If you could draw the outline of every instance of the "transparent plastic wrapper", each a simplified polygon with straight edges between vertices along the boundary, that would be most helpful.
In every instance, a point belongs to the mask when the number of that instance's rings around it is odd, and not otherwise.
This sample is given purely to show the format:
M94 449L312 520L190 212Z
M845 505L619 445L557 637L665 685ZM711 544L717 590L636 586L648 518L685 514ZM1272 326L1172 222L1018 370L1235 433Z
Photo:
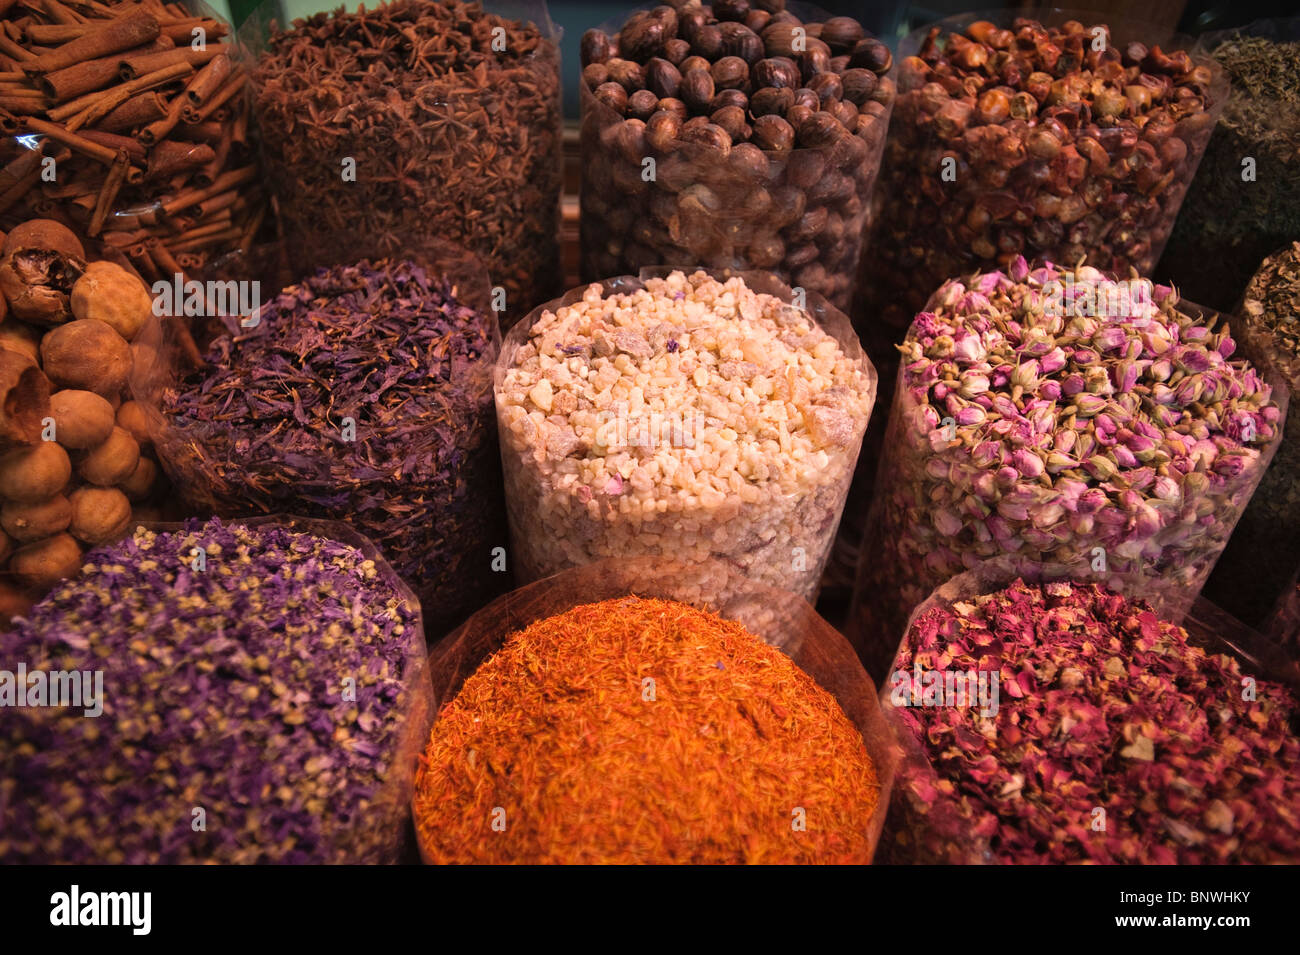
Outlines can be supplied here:
M1068 9L1033 13L1038 23L1067 30L1055 42L1009 10L958 15L915 31L899 43L897 79L899 92L882 166L871 255L865 259L857 319L884 339L897 341L930 295L944 280L973 271L1003 267L1017 255L1074 264L1085 258L1088 265L1121 275L1151 275L1229 92L1222 69L1183 38L1152 25ZM1109 26L1109 45L1095 50L1094 25ZM984 43L961 39L973 29Z
M1300 667L1300 571L1298 571L1281 594L1266 623L1266 635L1296 667Z
M994 802L982 802L976 794L982 785L1002 785L998 769L957 751L961 745L981 747L985 739L998 744L1014 731L1024 743L1025 758L1018 766L1032 789L1043 784L1034 774L1059 771L1051 759L1076 760L1085 750L1064 750L1057 741L1034 736L1038 718L1030 710L1041 703L1052 708L1080 685L1062 670L1027 670L1031 686L1015 687L1001 655L1019 635L1016 630L1032 628L1046 640L1072 638L1071 628L1082 625L1077 610L1024 607L1006 615L1005 643L990 642L986 657L977 659L957 648L937 667L920 663L915 652L920 638L918 622L934 611L969 613L976 598L1005 591L1019 578L1032 587L1060 582L1082 587L1096 584L1128 601L1144 603L1148 581L1137 575L1113 575L1104 584L1092 576L1054 573L1022 575L1013 562L998 557L946 581L913 611L880 692L881 711L900 749L889 815L879 849L878 862L894 864L994 864L1013 860L998 853L998 833L1019 824L1032 827L1033 838L1008 837L1003 844L1016 862L1123 862L1166 863L1177 861L1155 842L1199 846L1194 827L1218 825L1216 803L1193 787L1182 800L1145 794L1170 815L1150 831L1131 823L1114 801L1126 795L1115 781L1151 779L1130 771L1148 758L1145 753L1124 751L1124 762L1108 767L1103 778L1083 781L1085 792L1067 771L1055 784L1071 790L1059 798L1054 821L1041 800L1032 804L1038 818L1030 822L1013 803L1019 791L1012 782ZM1184 623L1188 646L1231 659L1237 670L1213 668L1211 677L1195 678L1175 672L1188 659L1180 654L1176 663L1164 664L1159 656L1149 662L1143 674L1176 685L1194 699L1190 713L1209 707L1214 694L1196 701L1195 693L1240 695L1240 685L1215 686L1213 676L1249 675L1259 681L1283 679L1291 687L1289 703L1278 683L1259 684L1260 700L1269 699L1259 726L1291 734L1270 707L1289 705L1294 718L1296 675L1275 670L1280 658L1257 635L1201 599ZM1107 637L1100 635L1094 657L1074 656L1085 687L1094 685L1104 664L1106 680L1122 678L1118 668L1136 663L1103 650ZM937 705L989 710L968 731L959 724L954 737L946 726L930 725L913 711ZM960 692L961 680L937 684L947 696L928 702L911 693L919 676L923 695L929 670L953 670L968 680L965 700ZM1124 743L1134 743L1118 719L1142 720L1143 714L1106 715L1129 706L1139 709L1149 701L1131 695L1125 703L1114 702L1104 714L1101 729ZM923 732L935 739L955 739L954 748L938 766L927 753ZM1057 842L1073 842L1077 851L1072 859L1039 856L1057 851ZM1182 772L1199 781L1214 768L1183 765ZM1081 745L1091 745L1096 729L1081 715L1088 732L1075 734ZM975 660L983 669L960 669L964 660ZM1131 839L1146 841L1133 859ZM1030 759L1037 754L1044 761L1036 771ZM994 665L1000 666L998 684L993 684ZM1284 795L1280 792L1257 800L1256 804ZM959 623L957 635L964 635L969 624ZM1155 654L1169 652L1153 642ZM1221 719L1240 719L1242 714L1225 715ZM1070 599L1063 590L1052 597ZM1000 770L1015 781L1005 764ZM933 663L933 649L923 654ZM1295 820L1288 824L1294 840ZM1294 739L1282 744L1294 750ZM1226 763L1231 757L1211 757Z
M1104 584L1131 576L1147 580L1142 594L1162 617L1177 623L1196 599L1280 443L1290 394L1269 355L1234 321L1230 363L1249 362L1230 387L1223 362L1209 363L1207 336L1222 334L1222 321L1207 332L1216 314L1180 300L1160 323L1101 326L1094 318L1095 337L1063 339L1064 349L1040 334L1049 317L1040 312L1036 323L1022 317L1026 333L1017 346L1018 366L981 353L990 333L963 332L955 353L971 357L921 397L906 355L898 379L863 547L848 630L873 677L878 679L894 653L903 623L929 592L954 576L991 558L1006 557L1019 574L1075 577ZM907 342L930 333L933 311L974 295L991 273L942 288L912 326ZM1185 372L1171 387L1159 379L1145 348L1166 349L1167 336L1186 337L1187 356L1171 351ZM1040 268L1014 294L1038 295L1045 277L1067 274ZM1241 378L1271 390L1262 405L1263 389L1242 398ZM1193 390L1212 399L1210 405L1183 405ZM1121 349L1135 349L1139 362L1116 361ZM1076 372L1065 367L1066 353L1074 356ZM1160 397L1144 405L1143 393Z
M319 738L341 715L330 711L340 687L291 686L297 697L269 704L283 712L251 717L248 694L219 704L217 716L206 709L219 692L195 661L207 656L230 669L226 682L286 679L287 657L261 662L232 649L230 640L256 623L236 616L222 630L200 630L180 607L140 628L124 628L119 647L75 650L75 644L61 643L60 667L75 669L80 654L85 666L105 670L104 718L115 723L84 756L86 768L117 757L116 744L131 741L142 750L158 746L157 759L195 760L188 747L201 746L210 759L194 764L204 795L190 798L158 772L107 783L102 776L59 775L59 789L41 794L49 780L16 758L17 746L0 747L10 756L5 774L12 784L12 831L0 825L0 860L55 863L120 862L393 864L413 857L409 810L417 760L432 721L433 701L419 601L370 541L343 523L277 515L227 522L222 529L200 522L138 525L178 546L246 527L256 534L283 530L323 541L324 552L341 569L351 549L373 565L365 589L390 598L350 608L339 606L344 596L330 588L321 599L310 594L281 613L280 626L306 626L296 639L320 642L300 649L306 660L335 655L342 670L329 680L353 678L357 716L327 744L337 755L294 746L293 735ZM331 621L348 613L374 616L386 638L399 641L387 657L375 642L360 645L374 657L346 657L330 637ZM81 594L116 574L86 574L51 594L27 615L35 622L48 619L46 603L79 614L93 611ZM88 565L110 552L137 574L167 573L167 554L153 550L148 561L129 539L89 554ZM9 722L10 733L35 733L57 753L88 745L84 736L62 738L49 719ZM151 811L143 792L132 796L130 788L145 780L164 798L205 809L207 830L192 829L189 809L177 823L175 808ZM31 815L66 798L70 786L80 793L53 831ZM132 724L160 719L191 727L192 735L154 731L140 737L130 736ZM187 662L167 660L167 647L201 639ZM261 765L270 759L276 767L307 758L290 781ZM376 768L348 764L344 746L378 762ZM135 663L140 641L148 641L155 671ZM212 551L202 573L219 573L221 553ZM168 689L168 681L195 681L192 692ZM192 569L197 548L173 556ZM95 824L76 828L79 815L94 812ZM24 825L42 833L40 841L25 842ZM285 542L294 553L309 554L306 542ZM163 587L157 580L146 579L126 589ZM271 574L257 579L262 586L281 584ZM119 825L139 825L142 829L117 831ZM255 752L239 753L240 745L257 747Z
M1224 68L1231 82L1231 91L1155 274L1163 280L1173 283L1188 297L1219 309L1234 309L1261 260L1290 242L1300 240L1300 93L1300 18L1259 20L1244 27L1201 35L1199 42Z
M357 234L376 237L384 252L398 253L402 235L438 237L475 250L489 270L492 286L505 289L504 321L513 321L560 290L561 103L559 31L551 22L544 0L515 0L470 4L454 0L399 0L357 13L319 13L288 28L274 22L276 6L267 5L241 27L240 37L254 55L253 99L262 156L294 266L301 272L346 254Z
M1264 629L1269 609L1285 594L1287 581L1300 570L1300 416L1291 413L1286 420L1282 441L1205 588L1207 597L1252 627ZM1281 249L1266 259L1250 282L1233 323L1265 354L1269 356L1293 396L1300 387L1300 327L1295 317L1300 306L1300 241Z
M379 272L380 254L354 242L350 259L321 266L247 316L220 315L224 333L206 345L200 362L185 362L174 326L158 318L146 327L135 347L134 395L145 408L159 459L188 506L227 518L281 511L350 522L372 539L426 605L426 628L434 640L508 585L491 567L492 550L506 541L492 395L492 367L501 343L486 278L477 256L443 242L409 239Z
M517 633L533 623L584 605L630 595L682 602L743 625L750 633L786 654L823 689L830 693L862 736L880 785L879 800L870 824L870 844L873 855L883 827L898 758L894 736L882 720L875 689L846 640L795 593L747 580L723 562L692 563L660 558L628 557L589 564L534 582L497 599L430 650L430 667L436 711L451 701L478 667Z
M662 6L588 32L583 39L581 248L583 279L590 280L660 265L771 270L791 286L821 294L840 310L849 310L894 93L889 50L852 20L793 4L778 14L752 10L753 30L739 17L709 24L707 12L722 17L722 6L679 5L677 12Z
M0 52L0 71L26 76L0 90L0 231L32 217L53 218L72 228L92 254L124 254L147 281L208 277L220 269L243 270L242 259L261 234L266 208L250 135L245 66L225 21L201 0L146 6L115 0L106 6L86 7L81 27L38 5L22 10L26 17L7 50Z
M750 411L706 389L728 375L732 381L762 372L762 355L745 355L751 361L698 369L689 380L678 364L678 343L652 313L642 325L617 319L628 330L613 337L618 349L673 366L648 376L646 388L655 382L684 383L680 401L646 395L643 404L593 404L594 393L577 398L568 424L571 439L549 419L538 423L528 408L535 398L506 386L521 362L537 356L534 328L557 317L566 321L594 287L605 297L637 293L655 280L671 281L672 269L664 267L581 287L536 310L507 334L495 369L495 388L508 511L517 579L526 581L607 557L664 556L687 560L723 559L752 579L815 599L875 397L876 377L845 315L811 291L776 320L793 326L808 321L837 345L841 355L857 368L852 379L861 389L852 397L863 413L840 408L842 383L809 397L802 413L810 424L798 426L816 445L824 466L805 469L778 446L776 430L754 437L767 442L753 461L737 462L736 433L729 423L743 423L742 432L757 435L760 399L749 398ZM720 283L739 278L749 290L792 304L794 293L768 273L723 271L702 273ZM577 453L596 446L580 436L594 427L592 442L606 441L602 466L619 469L593 486ZM601 355L597 347L566 346L566 353L589 362ZM678 492L687 473L695 474L700 489L688 498ZM588 411L596 416L594 424L579 418ZM747 467L751 479L737 477Z

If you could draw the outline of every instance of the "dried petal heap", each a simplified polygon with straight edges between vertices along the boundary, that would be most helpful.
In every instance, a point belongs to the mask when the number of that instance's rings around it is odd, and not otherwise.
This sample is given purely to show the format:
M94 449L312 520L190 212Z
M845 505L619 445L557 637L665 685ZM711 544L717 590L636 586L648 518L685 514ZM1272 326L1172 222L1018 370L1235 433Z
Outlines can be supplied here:
M355 547L277 526L246 527L213 521L162 534L138 529L133 537L89 555L83 576L53 592L0 638L0 660L8 671L102 671L102 715L93 718L69 707L6 706L0 712L0 859L4 863L395 862L406 815L402 797L389 789L409 770L398 757L406 713L419 692L413 680L424 651L417 609L395 587L391 574Z
M955 805L968 818L975 841L987 845L994 860L1004 863L1271 863L1300 861L1300 745L1289 726L1298 706L1279 683L1246 681L1236 661L1189 645L1186 631L1161 619L1146 606L1092 585L1057 583L1034 586L1017 581L1003 591L931 606L915 620L896 661L897 671L983 671L1000 676L1000 704L991 718L967 706L908 706L895 712L929 760L935 773L901 772L897 785L925 812Z
M867 835L880 791L875 771L860 734L832 697L782 653L735 623L676 602L628 597L581 606L530 625L481 665L440 713L417 773L414 808L419 839L427 861L443 863L862 863L870 861ZM806 828L792 825L799 809Z
M209 366L165 393L162 408L170 423L159 448L196 504L225 515L283 512L344 520L371 537L433 612L428 627L434 634L491 595L488 550L505 538L499 503L500 475L491 405L490 364L497 350L495 319L457 300L457 288L410 262L366 259L356 265L319 271L263 307L257 328L215 340L207 356Z
M939 584L991 557L1009 557L1019 573L1032 574L1045 567L1064 575L1140 574L1149 581L1150 599L1163 612L1177 616L1194 600L1276 447L1282 411L1256 369L1240 358L1226 322L1205 321L1178 306L1176 294L1141 279L1117 284L1088 266L1072 272L1049 266L1031 271L1018 259L1009 276L998 271L944 284L913 323L901 350L901 369L859 587L867 639L879 641L869 671L888 662L910 612Z
M661 554L683 560L726 557L752 578L812 597L835 529L874 398L874 373L854 344L843 346L802 310L773 295L752 291L739 276L722 282L703 272L674 272L633 291L607 293L594 284L574 303L541 313L530 328L513 331L499 363L496 395L506 471L507 499L518 564L529 579L606 557Z

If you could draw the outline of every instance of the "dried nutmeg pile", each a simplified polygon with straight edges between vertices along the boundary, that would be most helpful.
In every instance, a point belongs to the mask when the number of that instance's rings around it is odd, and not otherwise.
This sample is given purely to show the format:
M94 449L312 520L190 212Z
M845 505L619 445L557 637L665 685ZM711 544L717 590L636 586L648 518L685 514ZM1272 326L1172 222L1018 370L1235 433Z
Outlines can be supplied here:
M1064 582L1030 585L1018 580L1002 591L962 594L929 602L915 620L897 656L893 684L881 693L909 742L929 764L904 764L894 791L911 814L905 831L895 830L889 852L897 860L919 851L919 861L935 861L932 850L957 851L963 860L1023 864L1088 862L1106 864L1294 863L1300 860L1300 744L1292 730L1298 703L1282 684L1246 677L1236 659L1191 645L1186 631L1162 619L1146 605L1093 585ZM998 689L994 707L989 693L969 706L941 698L947 686L973 672ZM951 826L953 815L964 823L961 842L931 845L929 819Z
M1292 413L1287 416L1279 448L1206 586L1206 597L1252 627L1262 627L1266 611L1282 595L1290 578L1300 569L1300 415ZM1241 326L1257 339L1294 396L1300 391L1300 241L1267 258L1249 283L1240 311Z
M221 21L163 0L19 0L5 3L4 35L0 37L0 227L9 227L35 216L55 218L70 226L89 249L96 243L123 253L149 282L203 270L230 252L250 249L265 215L248 129L249 110L244 95L246 71L225 39L230 27Z
M146 501L156 489L159 474L141 408L125 397L132 360L128 345L152 312L152 299L142 280L127 269L108 261L87 262L81 243L61 223L35 219L11 230L0 246L0 317L0 365L0 566L7 566L21 584L39 590L78 571L85 546L105 543L124 533L132 518L132 503Z
M917 317L900 349L901 367L860 569L855 619L873 676L879 678L911 613L935 586L989 558L1007 558L1017 573L1032 574L1044 569L1099 582L1134 574L1146 582L1144 594L1161 612L1177 620L1193 602L1277 448L1283 407L1256 367L1242 358L1228 324L1179 301L1173 290L1144 280L1116 283L1090 267L1030 269L1018 259L1008 275L998 271L946 283Z
M269 175L298 272L354 260L357 234L375 237L382 255L401 255L404 235L436 236L476 252L488 267L493 285L506 289L504 320L513 321L558 291L560 194L562 190L559 49L545 22L545 5L538 2L536 23L486 13L481 4L451 0L398 0L355 12L320 13L273 34L256 64L254 102Z
M894 94L891 51L850 17L805 23L778 2L727 0L710 5L680 1L633 14L616 34L590 30L582 38L583 181L581 226L584 279L595 280L659 265L772 270L791 285L819 293L841 309L849 309L868 210Z
M976 270L1004 267L1017 255L1090 265L1125 276L1131 267L1148 276L1158 259L1226 97L1226 84L1217 65L1139 42L1117 43L1109 27L1070 20L1055 28L1017 17L1007 30L986 20L968 23L968 17L914 34L899 50L916 52L900 59L899 96L882 167L882 203L863 280L865 319L900 333L942 281Z

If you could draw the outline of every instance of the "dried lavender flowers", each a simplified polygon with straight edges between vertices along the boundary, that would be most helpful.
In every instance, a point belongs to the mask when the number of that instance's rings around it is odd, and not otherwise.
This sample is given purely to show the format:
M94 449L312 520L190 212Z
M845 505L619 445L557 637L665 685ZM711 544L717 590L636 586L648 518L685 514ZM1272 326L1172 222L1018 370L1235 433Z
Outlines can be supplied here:
M478 252L490 270L493 285L506 289L506 315L516 319L558 291L561 172L559 49L538 3L538 23L517 21L487 13L480 4L448 0L399 0L356 12L319 13L271 36L254 72L254 100L265 160L289 241L301 270L345 257L357 234L378 238L383 254L399 254L404 234L439 236Z
M416 718L430 704L418 607L390 571L358 547L284 524L228 525L216 520L160 533L139 528L133 537L90 554L82 577L59 587L0 638L0 657L35 669L103 671L102 716L88 719L77 709L32 706L7 708L0 729L0 860L6 863L391 862L398 858L423 723ZM421 731L409 734L407 720L416 719Z
M371 538L427 606L426 628L438 635L494 594L489 550L505 541L490 373L499 340L495 317L461 301L461 288L409 261L363 260L359 264L322 269L262 307L257 326L218 338L207 351L208 366L161 392L164 426L157 442L162 459L195 507L229 516L278 511L345 520Z
M1206 596L1250 626L1261 627L1266 613L1300 567L1300 416L1291 413L1287 418L1279 448L1206 586ZM1293 395L1300 387L1300 241L1267 258L1247 286L1239 320L1266 352Z
M1024 574L1041 569L1105 582L1111 574L1138 574L1147 581L1149 600L1176 620L1196 596L1276 447L1282 413L1269 383L1241 357L1228 327L1179 302L1171 290L1142 279L1116 283L1089 266L1070 271L1047 266L1031 271L1020 258L1007 274L992 272L946 283L913 323L901 350L900 373L860 573L855 621L874 677L887 665L908 615L935 586L989 558L1008 556Z
M902 724L907 742L929 761L901 768L895 790L917 814L912 823L922 831L931 812L946 823L953 812L970 826L961 849L968 861L987 860L1005 863L1264 863L1300 861L1300 745L1289 726L1297 711L1295 698L1279 684L1244 676L1236 660L1191 646L1184 631L1159 617L1148 606L1093 585L1064 582L1030 586L1019 580L997 593L968 592L960 579L918 613L897 656L895 686L882 689L882 701ZM992 717L969 705L916 705L903 678L919 670L997 675L1001 698ZM924 831L904 835L915 846L925 845Z

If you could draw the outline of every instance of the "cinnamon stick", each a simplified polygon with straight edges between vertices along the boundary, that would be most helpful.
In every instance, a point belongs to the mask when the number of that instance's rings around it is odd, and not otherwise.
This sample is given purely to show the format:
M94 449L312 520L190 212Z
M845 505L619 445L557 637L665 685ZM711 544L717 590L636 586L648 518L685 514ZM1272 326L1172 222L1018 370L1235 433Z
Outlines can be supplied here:
M165 178L178 172L204 166L217 155L209 145L169 140L158 143L148 153L147 179L158 179Z
M215 58L196 73L187 86L184 95L190 105L199 107L222 86L233 70L233 65L229 56L223 53Z
M240 68L234 75L230 76L222 87L205 103L200 106L189 104L183 112L183 119L188 124L197 124L204 121L233 97L242 91L247 80L247 74Z
M251 165L224 173L208 187L187 191L164 203L161 208L166 214L171 215L251 180L256 176L257 168Z
M97 160L106 165L112 165L116 159L117 152L92 142L74 132L70 132L57 124L29 116L24 119L24 125L31 131L41 133L54 140L62 143L74 150Z
M89 140L114 150L125 150L133 162L144 164L148 154L145 148L134 139L116 134L95 129L84 129L79 131L80 135Z
M166 115L167 111L166 101L156 92L150 91L132 97L101 118L95 125L99 128L112 133L144 126Z
M93 28L83 24L30 24L25 29L25 34L30 41L38 44L43 43L62 44L83 36Z
M79 25L83 20L57 0L43 0L43 5L48 15L58 23L68 25Z
M228 32L226 26L218 21L206 18L188 18L184 20L170 22L162 27L162 32L179 44L183 43L188 44L193 41L193 29L202 28L205 34L205 42L217 38L224 37Z
M159 87L193 73L193 69L188 63L177 63L106 90L90 94L49 111L50 118L60 121L69 120L68 125L74 130L85 125L92 125L130 98L138 93Z
M6 35L0 35L0 51L12 58L23 63L25 68L28 63L33 63L37 60L37 56L20 46Z
M120 55L115 54L87 61L39 77L41 86L56 102L63 102L102 88L115 82L119 76L122 59ZM174 49L170 40L160 37L150 43L134 48L129 55L138 58L154 53Z
M103 224L125 180L130 163L126 150L119 150L112 166L104 181L93 211L87 233L92 238L98 236L102 230Z
M147 146L152 146L168 136L179 122L181 111L185 104L184 96L178 95L171 102L168 107L167 115L146 127L137 134L139 141ZM189 64L184 64L187 68Z
M38 57L23 67L32 72L47 73L66 68L82 61L97 58L132 48L151 41L160 35L161 29L158 20L148 13L136 12L129 16L113 20L95 30Z
M186 62L197 69L232 49L224 44L211 44L204 50L195 50L189 47L173 47L169 49L142 54L133 53L118 60L118 72L122 79L131 79L178 62Z

